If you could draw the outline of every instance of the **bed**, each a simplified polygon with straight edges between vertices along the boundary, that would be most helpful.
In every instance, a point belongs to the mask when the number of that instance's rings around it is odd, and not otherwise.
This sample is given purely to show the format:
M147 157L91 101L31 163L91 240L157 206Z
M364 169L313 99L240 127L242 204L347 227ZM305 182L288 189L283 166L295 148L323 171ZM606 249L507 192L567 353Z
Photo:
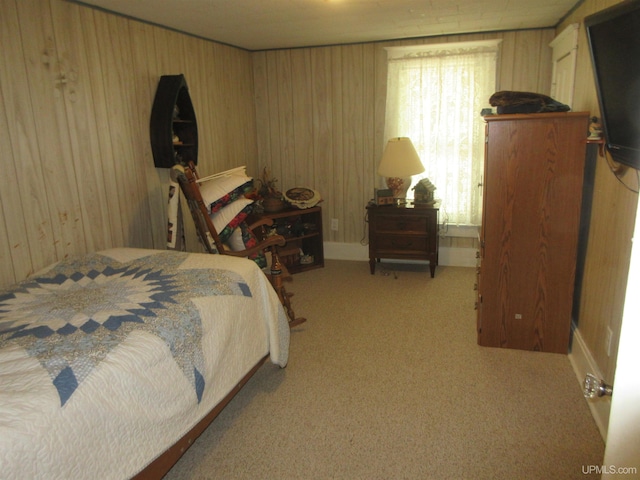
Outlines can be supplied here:
M0 293L0 465L2 478L102 478L161 477L265 359L284 368L288 362L289 333L287 318L278 297L260 268L252 261L231 256L121 248L103 251L60 262Z

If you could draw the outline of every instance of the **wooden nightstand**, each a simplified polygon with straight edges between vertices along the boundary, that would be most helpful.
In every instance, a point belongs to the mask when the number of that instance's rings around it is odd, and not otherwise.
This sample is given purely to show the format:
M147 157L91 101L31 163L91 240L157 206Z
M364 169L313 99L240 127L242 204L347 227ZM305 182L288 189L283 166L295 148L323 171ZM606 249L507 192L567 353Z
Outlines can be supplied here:
M438 215L439 209L435 206L424 206L408 204L399 206L383 206L371 205L367 206L369 229L369 259L371 274L375 274L375 265L381 258L413 260L429 260L431 277L435 276L435 269L438 263Z

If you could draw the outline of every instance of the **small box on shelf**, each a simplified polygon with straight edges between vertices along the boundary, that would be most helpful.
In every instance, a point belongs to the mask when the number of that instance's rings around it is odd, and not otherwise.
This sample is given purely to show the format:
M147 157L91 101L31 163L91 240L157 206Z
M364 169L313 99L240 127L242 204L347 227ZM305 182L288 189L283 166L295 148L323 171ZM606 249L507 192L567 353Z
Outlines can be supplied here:
M390 189L375 189L374 192L375 203L378 205L394 205L394 200L392 192Z
M288 244L283 247L280 247L278 250L279 257L281 262L289 269L292 267L294 267L300 263L300 250L297 246Z

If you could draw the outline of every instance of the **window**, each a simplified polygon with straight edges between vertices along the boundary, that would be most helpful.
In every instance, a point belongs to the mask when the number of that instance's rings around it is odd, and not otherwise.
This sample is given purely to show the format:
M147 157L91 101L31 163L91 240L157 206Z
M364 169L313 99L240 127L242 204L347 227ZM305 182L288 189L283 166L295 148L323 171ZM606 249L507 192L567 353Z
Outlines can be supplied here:
M392 137L405 136L411 139L425 167L425 173L414 177L414 182L427 176L436 187L436 198L441 199L441 211L446 222L456 225L479 225L481 221L481 190L478 186L482 177L484 152L484 123L479 111L488 106L488 100L495 91L497 55L499 40L489 41L388 48L388 77L385 128L385 141Z

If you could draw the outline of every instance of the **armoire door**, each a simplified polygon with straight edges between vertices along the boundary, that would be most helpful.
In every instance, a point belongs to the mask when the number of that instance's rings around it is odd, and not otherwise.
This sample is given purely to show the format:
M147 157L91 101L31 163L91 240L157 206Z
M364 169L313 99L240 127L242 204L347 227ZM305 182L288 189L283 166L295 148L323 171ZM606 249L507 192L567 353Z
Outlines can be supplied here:
M487 137L485 167L483 224L481 236L481 281L479 295L478 344L488 346L561 353L568 352L582 192L588 118L588 113L549 114L499 115L487 117Z

